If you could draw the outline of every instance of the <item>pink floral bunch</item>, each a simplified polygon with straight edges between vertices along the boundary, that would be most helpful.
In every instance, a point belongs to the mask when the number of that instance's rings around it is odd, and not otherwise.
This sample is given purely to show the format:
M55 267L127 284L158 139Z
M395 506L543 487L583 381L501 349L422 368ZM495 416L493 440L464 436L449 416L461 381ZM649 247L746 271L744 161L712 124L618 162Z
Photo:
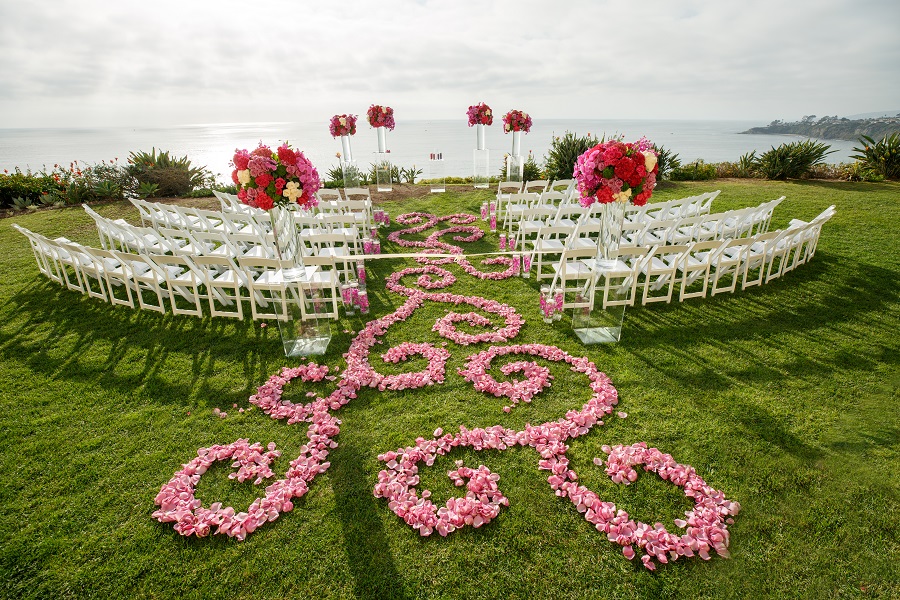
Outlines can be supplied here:
M472 106L469 106L467 111L468 121L468 126L470 127L477 124L491 126L493 122L493 116L491 108L485 103L482 102Z
M384 107L380 105L371 105L367 112L367 116L370 126L374 128L383 127L392 131L395 127L395 123L393 114L394 110L390 107Z
M574 170L582 205L586 207L593 203L627 202L629 198L634 205L643 206L651 196L656 184L656 177L658 173L658 158L650 142L643 138L635 143L625 143L615 139L598 144L578 157Z
M258 485L265 479L274 476L268 465L281 454L271 442L264 453L260 443L251 444L245 438L228 445L216 445L198 450L196 458L184 465L160 491L154 501L160 507L151 515L161 522L175 522L174 529L182 535L203 537L213 532L241 539L282 510L290 510L290 501L284 497L280 485L264 498L257 498L246 512L236 513L232 507L222 507L221 503L214 503L206 510L195 496L196 486L202 476L215 461L234 460L233 466L240 469L228 476L241 482L255 478L254 484Z
M562 293L557 293L551 297L540 296L540 309L545 319L555 317L563 312L564 297Z
M454 236L454 241L467 242L476 241L484 236L484 232L477 226L468 226L476 221L476 216L462 213L440 217L426 213L415 212L397 216L396 223L403 225L412 225L414 226L398 230L390 233L387 239L403 247L412 247L442 249L450 253L459 254L463 252L462 248L439 241L440 237L455 233L469 233L469 236ZM421 233L445 221L455 224L452 227L434 232L423 241L404 239L400 236Z
M357 116L349 114L341 114L339 115L335 115L330 119L329 129L332 136L333 137L348 135L355 135L356 129Z
M382 391L386 389L395 390L416 389L424 386L444 382L445 374L445 366L450 354L446 349L433 346L433 344L404 342L382 354L382 358L385 363L396 363L407 360L412 356L419 355L428 360L428 366L423 372L384 376L377 388Z
M504 130L505 133L522 131L528 133L532 126L532 118L526 113L515 109L510 111L503 116Z
M740 504L726 499L723 493L708 486L692 467L679 464L669 455L640 442L629 446L602 447L608 456L606 472L614 482L627 485L638 479L634 466L642 465L645 471L655 472L663 479L683 489L686 496L694 500L694 509L685 513L686 519L675 519L675 526L688 529L681 535L670 533L659 523L652 526L631 520L625 511L617 510L614 504L600 501L595 493L572 483L567 492L588 521L607 534L610 540L623 546L623 554L631 560L636 555L633 546L637 546L646 552L641 558L645 568L655 569L653 558L663 564L683 556L690 557L696 554L709 561L711 550L726 558L730 556L727 549L730 537L727 527L734 522L732 517L740 512ZM595 458L593 463L603 467L603 459Z
M245 204L268 211L275 206L284 206L295 203L306 209L316 206L318 202L316 193L322 186L317 170L302 152L293 150L287 143L281 144L274 153L268 146L261 143L252 153L245 150L236 150L232 160L232 180L239 189L237 196Z
M486 479L481 481L480 491L469 489L464 498L450 498L440 510L430 501L431 491L424 490L420 499L415 486L419 484L418 463L432 464L437 456L449 454L454 448L470 447L476 450L496 449L501 450L518 446L531 446L538 450L542 458L538 466L554 471L551 478L559 478L560 482L575 475L567 466L565 440L585 433L605 415L610 413L618 398L608 379L586 358L576 358L555 347L531 344L490 349L492 356L504 354L526 354L552 360L570 362L573 370L587 374L594 394L580 412L570 411L565 419L517 431L499 426L469 430L461 425L459 435L445 434L440 428L434 432L435 439L417 438L415 445L378 455L387 467L379 473L373 495L389 499L388 507L424 537L436 531L443 536L465 526L479 527L497 516L501 505L508 505L508 501L496 486L499 477L482 466L478 470ZM481 377L473 371L467 379L474 382ZM459 479L451 472L447 474L459 485ZM494 393L488 385L483 391ZM480 353L474 361L486 353Z

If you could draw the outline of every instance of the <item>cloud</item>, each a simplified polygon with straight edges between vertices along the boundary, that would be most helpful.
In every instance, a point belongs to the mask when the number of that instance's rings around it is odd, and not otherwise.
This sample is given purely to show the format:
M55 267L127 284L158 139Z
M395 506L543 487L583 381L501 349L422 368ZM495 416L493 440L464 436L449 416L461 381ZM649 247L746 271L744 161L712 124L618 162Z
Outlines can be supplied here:
M808 113L847 114L894 107L900 95L900 45L893 30L900 17L897 2L825 0L813 6L770 0L740 2L577 0L562 2L499 0L495 2L388 0L374 4L360 0L293 2L268 0L255 3L158 0L152 3L85 1L45 3L5 3L0 9L0 50L6 58L0 66L0 126L104 124L209 122L209 116L234 121L323 119L337 112L363 112L370 102L391 103L409 118L448 118L481 99L501 110L520 107L536 117L681 118L790 118Z

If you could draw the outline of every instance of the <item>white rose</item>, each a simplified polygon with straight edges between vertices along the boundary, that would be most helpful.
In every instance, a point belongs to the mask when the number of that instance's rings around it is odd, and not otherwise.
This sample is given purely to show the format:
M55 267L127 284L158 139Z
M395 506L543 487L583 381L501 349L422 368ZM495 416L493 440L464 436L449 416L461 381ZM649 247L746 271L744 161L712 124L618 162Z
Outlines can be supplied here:
M249 169L245 169L243 170L239 170L237 174L238 180L242 185L246 185L251 181L251 177Z
M658 161L657 156L653 153L648 151L645 155L645 167L648 173L651 172L656 165Z
M620 202L627 202L632 195L632 191L629 187L629 189L614 194L615 201Z

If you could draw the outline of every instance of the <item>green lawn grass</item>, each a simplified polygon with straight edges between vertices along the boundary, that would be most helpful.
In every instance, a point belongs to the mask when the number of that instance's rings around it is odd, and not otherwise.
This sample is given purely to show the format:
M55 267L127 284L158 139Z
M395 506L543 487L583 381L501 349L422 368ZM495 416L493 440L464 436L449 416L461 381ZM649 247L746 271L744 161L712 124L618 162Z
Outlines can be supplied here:
M771 224L777 229L793 218L808 220L833 203L838 213L824 228L814 260L766 286L700 300L628 309L622 341L617 345L581 346L566 321L550 326L539 320L536 280L479 281L450 266L459 279L449 291L498 299L516 307L527 321L516 341L550 344L592 360L613 379L626 419L614 417L570 444L569 458L584 484L642 521L669 526L691 506L678 489L648 473L628 487L614 485L592 461L605 445L643 441L694 467L707 482L744 506L731 528L731 559L683 559L649 573L585 521L570 502L555 496L532 448L492 452L458 451L423 470L421 488L431 488L439 505L458 492L445 475L459 457L500 474L500 488L511 501L497 519L482 528L422 539L373 495L381 453L411 444L436 429L495 425L517 428L558 418L588 399L585 380L558 363L546 363L556 378L551 388L505 415L502 400L481 394L455 373L467 356L487 347L447 345L451 352L444 385L406 392L366 391L337 413L343 422L328 472L317 477L295 508L240 542L219 537L187 540L151 517L157 490L201 447L236 440L275 441L284 452L273 469L280 476L305 440L306 426L273 421L255 408L241 414L255 388L286 364L276 326L235 320L166 316L108 305L61 288L40 276L24 237L9 227L14 222L43 234L98 245L93 223L80 208L23 213L0 221L0 595L5 597L302 598L837 598L900 597L900 422L897 417L898 361L898 209L900 184L742 181L668 184L654 195L654 202L721 188L713 211L742 207L784 195ZM477 210L489 193L459 190L383 206L394 216L417 209L440 215ZM227 480L228 466L221 462L201 480L197 497L245 507L261 489ZM430 328L447 307L431 303L388 332L383 349L403 341L443 341ZM370 262L370 294L374 317L391 312L404 298L383 290L383 277L413 261ZM325 364L340 366L361 316L336 323ZM300 402L307 391L329 392L329 385L293 383L287 397ZM103 215L138 220L129 204L101 206ZM401 368L381 365L375 350L371 362L384 373L421 369L421 358ZM489 234L469 251L496 249L496 237ZM214 407L230 413L225 420L213 415Z

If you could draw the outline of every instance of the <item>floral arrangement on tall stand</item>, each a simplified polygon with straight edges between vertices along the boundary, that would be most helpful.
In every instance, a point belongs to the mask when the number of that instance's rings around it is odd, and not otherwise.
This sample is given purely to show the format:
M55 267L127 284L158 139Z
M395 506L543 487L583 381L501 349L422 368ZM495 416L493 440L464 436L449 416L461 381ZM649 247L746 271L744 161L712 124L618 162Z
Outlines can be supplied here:
M379 105L371 105L367 112L367 118L370 126L376 129L378 148L375 165L376 169L376 183L378 192L388 192L392 191L391 163L388 156L389 152L386 147L386 131L394 129L395 125L393 108Z
M467 113L468 119L468 127L476 127L476 147L473 154L474 162L473 182L476 189L485 189L489 187L489 151L486 147L485 138L485 127L493 124L493 114L491 108L486 104L482 102L468 107Z
M318 202L316 193L322 186L317 170L302 152L292 149L286 141L274 151L261 142L253 151L237 149L232 160L232 179L239 190L237 194L242 203L268 212L276 253L283 266L278 272L286 284L284 310L278 317L278 324L286 356L302 356L325 353L331 337L330 322L316 318L316 307L321 303L304 283L308 280L302 257L302 244L292 215L296 207L305 210L315 207Z
M573 320L573 328L583 343L615 342L620 339L625 306L631 289L629 275L614 276L622 230L626 203L630 202L638 206L645 205L655 188L658 169L658 158L649 139L642 138L635 143L627 143L614 139L597 144L578 157L574 170L574 176L582 205L587 208L596 203L602 206L599 216L601 222L596 263L597 274L609 279L610 293L605 301L594 301L595 309L588 314L576 314Z
M332 137L341 137L342 152L338 155L341 161L342 172L345 188L354 187L359 187L359 170L353 158L350 140L350 136L355 135L356 129L357 116L350 114L341 114L332 116L329 125L329 129Z
M512 152L507 158L507 181L523 181L524 158L521 153L521 134L529 132L532 126L532 118L526 113L515 109L510 111L503 116L504 132L513 134Z

